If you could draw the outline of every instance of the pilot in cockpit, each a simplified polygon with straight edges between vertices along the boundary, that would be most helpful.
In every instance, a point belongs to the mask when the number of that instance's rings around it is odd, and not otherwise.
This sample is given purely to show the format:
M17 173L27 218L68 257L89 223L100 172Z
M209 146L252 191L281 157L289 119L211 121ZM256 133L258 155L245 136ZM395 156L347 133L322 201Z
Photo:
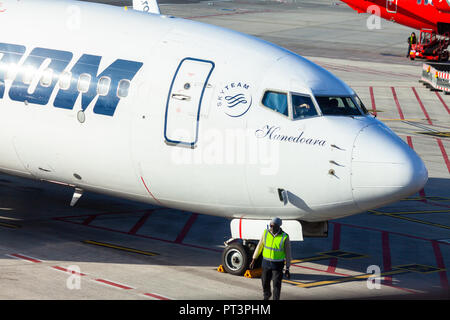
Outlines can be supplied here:
M302 104L294 106L294 118L300 118L304 117L309 114L310 110L310 105L306 103L302 103Z
M322 110L323 114L333 114L338 108L339 103L337 99L333 98L329 98L331 99L326 99L329 101L324 101L321 98L322 102L321 101Z
M293 113L293 117L294 119L298 119L305 118L317 115L317 112L315 107L311 99L311 97L307 96L300 95L294 94L292 97Z
M336 110L338 107L339 103L337 99L333 98L331 99L330 99L328 103L328 108L329 106L330 110Z

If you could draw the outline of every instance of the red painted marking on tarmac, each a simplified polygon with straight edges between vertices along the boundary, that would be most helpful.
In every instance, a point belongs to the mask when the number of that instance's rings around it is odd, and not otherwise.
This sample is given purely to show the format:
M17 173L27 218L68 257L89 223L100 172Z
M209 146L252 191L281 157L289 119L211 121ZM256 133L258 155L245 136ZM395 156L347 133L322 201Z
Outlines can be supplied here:
M133 235L137 233L139 230L145 223L149 217L151 215L152 211L145 213L133 227L132 227L128 233Z
M450 110L449 108L445 102L442 97L439 93L440 92L435 91L435 93L443 105L445 109L446 109L449 114L450 114Z
M333 237L332 250L338 250L340 246L340 240L341 228L341 224L339 223L335 223L334 226L333 233ZM331 258L330 261L327 272L329 272L334 273L338 262L337 258Z
M80 276L86 276L86 274L79 272L73 271L75 270L70 270L66 268L58 266L52 266L53 269L64 272Z
M98 216L96 215L92 215L90 216L85 220L84 220L82 224L84 225L88 225Z
M154 196L147 186L142 176L141 179L141 180L143 184L147 191L151 196L158 204L162 205L160 201Z
M179 245L205 250L216 252L222 252L222 250L192 244L176 243ZM65 217L52 218L55 220L61 221L72 224L81 225L81 223L77 221L69 220L74 219L81 217L79 216L69 216ZM127 231L123 231L106 227L94 225L88 225L87 227L113 232L130 235ZM159 241L167 243L175 243L174 241L160 238L146 235L138 234L133 234L133 236ZM122 214L127 213L135 213L139 211L127 211L125 212L118 212L110 213L98 214L98 216L103 215ZM153 210L161 210L159 207ZM145 210L139 210L142 211L147 211Z
M102 212L94 215L93 216L97 217L107 215L127 214L135 214L140 212L144 213L148 211L148 209L143 209L141 210L134 210L122 211L112 212L106 211L108 212ZM91 217L92 215L72 215L74 216L55 217L51 219L56 220L67 222L67 219L78 219L86 216ZM158 210L161 208L154 208L156 209L151 209L154 210ZM80 224L82 223L78 223L76 224Z
M446 208L450 208L450 205L448 205L442 204L427 200L419 200L423 202L424 202L433 206L437 206Z
M372 111L374 116L377 116L377 114L375 100L373 88L374 87L370 86L369 89L371 100L372 107Z
M444 146L442 142L442 140L437 138L436 140L438 145L440 149L445 163L447 167L449 174L450 172L450 161L447 154ZM415 89L416 88L412 88L413 91L429 124L431 125L433 124L422 102ZM431 202L426 199L426 195L424 189L422 189L419 193L422 200L420 201L433 205L443 207L450 207L450 206L433 202ZM407 136L408 143L413 150L413 146L411 137Z
M193 213L178 236L175 241L175 243L181 244L192 226L195 222L199 214Z
M383 269L386 273L387 272L392 270L391 257L390 245L389 240L389 233L385 231L384 230L381 234L382 238L382 242L383 262ZM392 277L390 276L385 276L384 283L388 285L392 285Z
M404 120L405 119L401 108L399 102L396 92L394 87L391 87L391 89L396 106L400 117L400 119Z
M161 296L157 294L151 293L144 293L145 296L147 296L161 300L170 300L169 298Z
M423 202L428 203L427 198L426 200L426 195L424 189L421 189L419 192L419 193L421 200L419 201Z
M415 95L418 102L429 124L431 125L433 124L430 117L429 116L428 112L427 112L425 107L420 98L415 88L413 87L412 86L412 90L414 94Z
M425 202L427 202L426 195L424 189L421 189L419 192L419 194L422 199L420 201L427 203ZM407 142L410 147L410 148L414 150L414 148L411 136L407 136Z
M431 240L436 259L437 265L437 267L441 269L445 269L445 266L441 250L440 251L439 243L435 240ZM439 272L441 284L442 289L447 290L449 289L448 281L447 276L447 272L448 271L444 270Z
M426 198L426 194L424 189L423 189L419 191L419 193L421 200L418 201L420 201L429 204L433 206L437 206L441 207L450 208L450 205L447 205L434 202L427 199ZM440 148L445 162L450 174L450 162L442 142L440 139L436 139L437 142ZM412 141L412 138L409 136L407 136L407 141L409 146L413 149L414 149Z
M343 223L339 223L340 225L348 227L366 230L382 232L386 232L390 234L393 234L401 236L406 237L412 238L417 240L432 241L432 239L429 239L409 234L404 234L399 232L391 231L386 231L384 230L371 227L354 225ZM439 244L448 245L450 245L450 243L444 242L439 242ZM338 224L335 222L330 222L330 223L334 224Z
M346 277L351 275L336 272L334 271L323 270L311 267L303 266L295 264L291 264L291 266L296 267L307 269L309 270L323 272L332 274L337 275L343 276Z
M16 253L12 254L10 254L8 255L22 260L23 260L34 263L40 263L43 261L41 260L24 255Z
M102 279L95 279L95 281L111 286L121 289L125 290L129 290L134 289L134 288L121 284L113 282L108 280Z
M446 165L449 172L450 174L450 162L444 146L441 139L436 139L437 142L440 149Z
M414 150L414 149L411 136L407 136L407 142L410 147L410 148Z

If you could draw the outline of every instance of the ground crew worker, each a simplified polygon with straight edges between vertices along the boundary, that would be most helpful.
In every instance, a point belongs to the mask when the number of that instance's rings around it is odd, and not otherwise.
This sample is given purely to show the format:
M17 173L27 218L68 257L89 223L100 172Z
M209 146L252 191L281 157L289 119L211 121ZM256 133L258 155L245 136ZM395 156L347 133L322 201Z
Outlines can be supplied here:
M252 261L250 264L250 269L254 269L255 262L262 250L263 257L262 266L263 270L261 278L263 290L264 300L268 300L272 296L271 287L271 281L273 278L273 300L279 300L280 296L284 265L286 264L285 276L289 279L290 277L289 269L291 260L291 248L288 234L281 229L282 221L280 218L273 218L268 229L264 230L263 234L254 253Z
M412 44L416 44L417 42L416 36L414 32L413 31L407 41L409 45L407 54L406 56L407 58L410 57L410 53L412 45Z

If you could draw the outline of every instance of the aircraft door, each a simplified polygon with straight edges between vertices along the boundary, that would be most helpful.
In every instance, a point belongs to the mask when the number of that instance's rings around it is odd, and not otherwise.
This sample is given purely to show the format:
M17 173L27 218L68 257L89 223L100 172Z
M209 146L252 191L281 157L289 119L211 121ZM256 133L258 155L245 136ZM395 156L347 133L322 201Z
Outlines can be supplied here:
M212 61L203 60L192 58L185 58L180 63L173 78L168 97L166 107L164 131L164 138L166 143L170 145L177 146L195 148L198 138L198 134L200 115L202 102L207 84L215 65Z
M386 8L387 12L392 13L397 13L397 0L386 0Z

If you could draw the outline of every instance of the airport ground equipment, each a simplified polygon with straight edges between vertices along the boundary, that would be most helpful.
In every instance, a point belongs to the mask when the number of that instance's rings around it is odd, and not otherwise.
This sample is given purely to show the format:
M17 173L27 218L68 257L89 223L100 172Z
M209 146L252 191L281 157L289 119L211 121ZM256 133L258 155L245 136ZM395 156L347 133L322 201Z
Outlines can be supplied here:
M443 35L437 35L433 30L429 29L424 29L420 31L419 37L417 43L411 45L411 50L409 56L412 61L416 58L425 59L431 61L448 61L449 57L448 47L450 39L450 33L446 33Z
M420 82L432 90L437 91L442 91L446 94L450 94L450 64L448 63L428 62L423 64L421 80L420 78L419 82Z

